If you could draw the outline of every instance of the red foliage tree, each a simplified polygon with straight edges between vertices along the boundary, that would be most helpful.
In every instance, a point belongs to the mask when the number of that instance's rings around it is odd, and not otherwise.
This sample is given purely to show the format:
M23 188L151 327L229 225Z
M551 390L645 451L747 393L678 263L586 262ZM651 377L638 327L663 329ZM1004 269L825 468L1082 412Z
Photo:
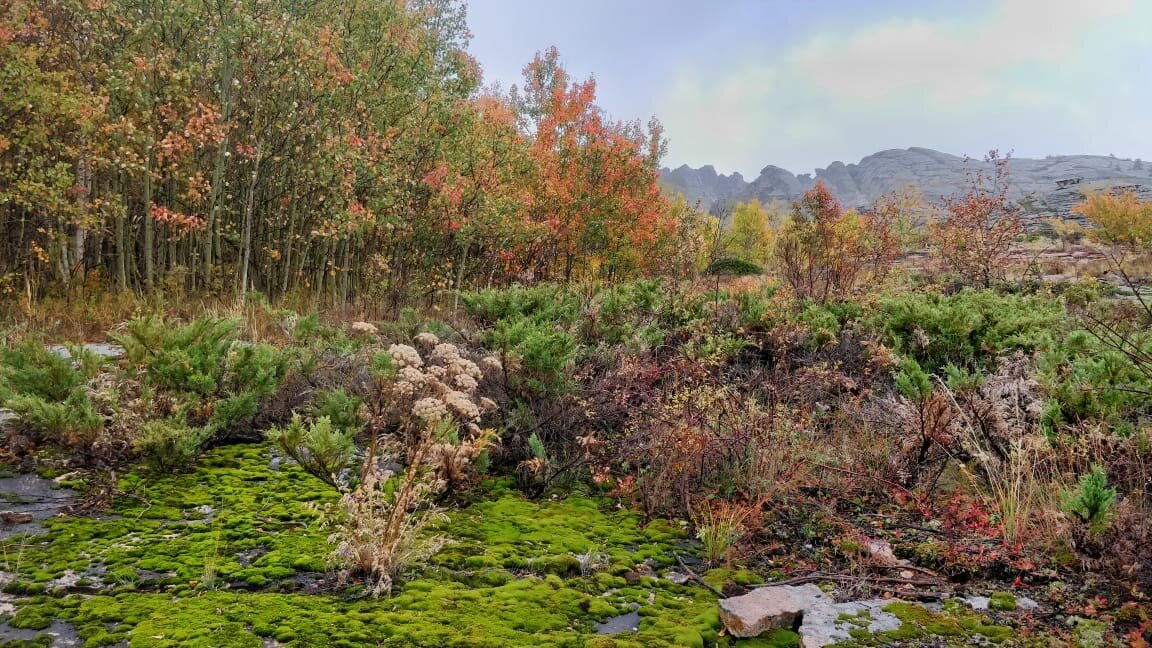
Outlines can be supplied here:
M943 270L957 276L966 284L989 288L995 280L1005 278L1010 259L1012 244L1024 231L1019 208L1008 201L1009 170L1009 157L1001 157L997 151L991 151L984 160L993 166L991 175L981 168L970 175L968 191L944 199L944 216L931 230L930 241Z

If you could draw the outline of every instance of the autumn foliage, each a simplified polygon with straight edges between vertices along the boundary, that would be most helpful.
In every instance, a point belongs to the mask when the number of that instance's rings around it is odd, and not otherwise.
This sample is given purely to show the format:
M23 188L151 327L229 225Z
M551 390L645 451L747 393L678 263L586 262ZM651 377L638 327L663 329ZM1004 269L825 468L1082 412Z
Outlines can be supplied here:
M929 239L940 262L942 271L954 275L966 284L989 288L996 280L1005 279L1009 264L1012 244L1024 231L1019 208L1008 200L1009 158L992 151L984 160L992 166L991 174L980 168L969 176L969 188L965 193L945 198L943 218L932 227Z
M240 4L226 11L201 3L69 2L5 3L0 22L0 291L34 297L97 280L122 289L260 292L273 296L300 291L340 302L367 295L390 309L448 288L599 276L620 277L654 272L664 261L676 224L657 185L657 163L664 145L658 123L614 122L596 105L595 82L570 80L553 48L526 67L523 87L510 93L480 90L481 71L465 50L467 33L462 2L442 0Z
M782 276L797 297L819 303L848 296L868 279L880 279L888 272L900 248L890 225L895 213L885 209L874 209L862 214L852 210L844 211L840 204L823 183L819 182L793 204L790 218L780 234L776 250Z

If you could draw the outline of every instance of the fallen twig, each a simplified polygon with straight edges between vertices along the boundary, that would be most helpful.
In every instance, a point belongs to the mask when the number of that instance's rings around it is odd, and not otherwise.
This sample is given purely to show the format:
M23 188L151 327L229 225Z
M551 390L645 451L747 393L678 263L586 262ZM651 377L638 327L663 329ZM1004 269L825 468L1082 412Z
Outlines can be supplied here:
M752 586L757 588L771 586L800 584L827 580L843 582L863 582L871 584L893 584L917 587L938 586L943 582L938 579L908 579L892 577L872 576L855 576L844 574L828 574L820 572L814 572L809 574L784 580Z
M704 581L702 577L685 564L677 552L673 551L672 554L681 568L684 569L691 578L720 598L724 598L723 593Z

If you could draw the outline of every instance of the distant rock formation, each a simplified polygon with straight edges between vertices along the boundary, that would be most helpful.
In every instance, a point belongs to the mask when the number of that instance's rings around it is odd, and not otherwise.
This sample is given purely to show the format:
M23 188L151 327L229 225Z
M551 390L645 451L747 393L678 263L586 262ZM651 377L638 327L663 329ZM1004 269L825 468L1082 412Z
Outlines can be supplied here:
M991 169L988 163L923 148L904 149L891 149L869 155L854 165L837 161L811 174L795 175L782 168L770 165L763 168L758 177L747 183L739 173L722 175L709 165L696 170L685 165L673 170L663 169L662 180L670 191L682 193L689 202L697 202L717 214L730 202L757 199L766 203L776 200L792 201L818 181L824 182L846 207L869 206L878 196L912 185L917 186L928 201L965 191L969 174L981 168ZM1050 216L1070 216L1072 207L1080 200L1085 189L1126 187L1152 200L1152 168L1141 161L1091 155L1048 156L1043 159L1012 158L1009 197L1023 207L1033 223Z

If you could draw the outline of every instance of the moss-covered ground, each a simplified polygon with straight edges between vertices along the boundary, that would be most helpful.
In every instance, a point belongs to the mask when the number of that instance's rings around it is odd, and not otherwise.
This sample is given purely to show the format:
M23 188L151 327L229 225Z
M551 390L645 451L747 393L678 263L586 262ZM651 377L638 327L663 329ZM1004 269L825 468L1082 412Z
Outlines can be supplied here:
M339 588L325 571L325 532L317 526L316 506L335 500L334 491L289 463L275 461L267 445L242 445L217 449L202 459L193 471L178 475L127 474L119 479L117 496L107 515L50 519L48 535L7 540L2 548L7 591L18 607L8 623L17 628L44 629L55 619L72 623L87 646L263 646L267 639L298 646L729 646L720 630L714 594L694 584L676 585L659 575L675 563L674 551L686 552L680 527L660 520L644 524L638 515L585 496L531 502L499 481L483 485L474 502L455 511L437 531L453 541L386 599L355 598L356 586ZM609 636L595 635L595 623L634 609L640 614L639 632ZM749 645L796 645L796 635L784 631ZM716 572L705 577L718 582L734 575Z

